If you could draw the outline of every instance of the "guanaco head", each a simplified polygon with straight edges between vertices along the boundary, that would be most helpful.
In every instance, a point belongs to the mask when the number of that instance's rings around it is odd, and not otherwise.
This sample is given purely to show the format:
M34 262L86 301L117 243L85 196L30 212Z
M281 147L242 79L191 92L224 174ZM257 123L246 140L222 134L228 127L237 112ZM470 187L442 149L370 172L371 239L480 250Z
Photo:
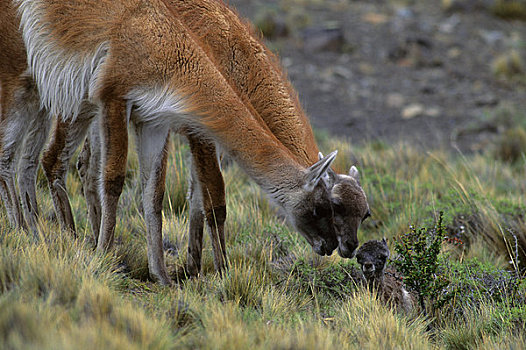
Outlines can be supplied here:
M287 206L286 210L290 220L296 229L307 241L312 247L315 252L320 255L331 255L334 250L338 247L338 240L336 234L331 199L330 190L323 179L327 177L330 170L330 166L335 159L337 151L334 151L307 169L304 176L301 180L300 186L295 187L295 190L287 195Z
M338 245L338 251L339 255L345 258L352 258L358 245L357 231L360 225L366 218L370 216L370 211L366 196L360 184L359 172L355 166L352 166L347 174L337 174L329 169L325 181L328 188L329 188L335 228ZM319 159L324 158L320 152Z
M320 153L318 162L307 169L301 193L292 200L295 204L289 213L295 227L306 239L313 248L315 252L321 255L330 255L337 247L339 255L345 258L352 258L358 245L357 232L362 221L370 215L369 208L365 194L359 183L358 170L353 166L348 174L336 174L329 168L336 156L337 150L325 157Z
M358 262L362 267L362 271L367 281L379 281L383 277L386 261L390 254L385 238L380 241L378 240L371 240L363 244L358 250L356 256Z

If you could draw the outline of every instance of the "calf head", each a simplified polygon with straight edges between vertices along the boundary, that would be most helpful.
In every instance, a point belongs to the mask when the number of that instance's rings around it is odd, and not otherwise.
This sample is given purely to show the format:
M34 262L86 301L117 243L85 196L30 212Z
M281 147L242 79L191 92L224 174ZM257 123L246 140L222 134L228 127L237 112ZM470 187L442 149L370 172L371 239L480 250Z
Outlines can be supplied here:
M362 271L365 277L368 281L375 280L380 280L383 276L387 259L390 254L385 238L380 241L378 240L371 240L363 244L358 250L356 254L357 261L362 267Z
M338 252L341 257L348 258L352 258L358 245L357 231L360 225L370 214L369 207L365 193L362 188L360 182L359 173L356 167L352 166L347 174L337 174L329 169L327 175L324 179L326 184L330 191L331 203L333 210L333 217L338 245ZM318 157L323 158L321 152Z

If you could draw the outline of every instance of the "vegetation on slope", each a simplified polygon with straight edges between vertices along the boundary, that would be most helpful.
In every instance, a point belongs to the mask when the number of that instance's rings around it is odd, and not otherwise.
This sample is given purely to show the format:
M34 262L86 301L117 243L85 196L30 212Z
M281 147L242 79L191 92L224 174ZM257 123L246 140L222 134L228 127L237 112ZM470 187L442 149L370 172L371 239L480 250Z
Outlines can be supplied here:
M368 195L373 216L364 223L359 233L360 242L387 237L393 258L397 259L393 243L411 230L409 226L433 228L439 211L444 211L443 223L446 236L439 252L435 274L447 277L448 283L443 292L449 295L445 304L426 313L401 314L379 301L358 283L360 273L354 260L343 260L336 255L323 258L315 255L305 241L288 227L261 194L259 189L234 165L226 166L224 171L227 189L227 252L230 268L222 278L214 272L210 241L206 237L202 272L199 278L183 281L170 288L152 283L148 278L144 221L140 209L137 160L132 152L116 230L116 246L112 253L103 256L95 253L78 176L73 170L67 179L79 233L78 240L61 231L53 219L53 212L44 178L39 179L39 198L43 215L38 240L28 234L10 229L4 210L0 214L0 344L9 349L41 348L56 349L82 348L137 349L203 348L209 349L257 348L310 349L449 348L453 349L519 347L524 343L526 312L524 275L526 240L526 227L524 219L526 190L524 156L511 164L495 158L492 152L467 157L439 152L423 153L406 144L392 146L376 143L356 148L348 142L320 135L323 151L339 149L336 168L347 169L356 162L362 173L362 183ZM174 276L185 261L188 221L185 201L188 147L175 137L171 146L165 198L164 226L167 263Z

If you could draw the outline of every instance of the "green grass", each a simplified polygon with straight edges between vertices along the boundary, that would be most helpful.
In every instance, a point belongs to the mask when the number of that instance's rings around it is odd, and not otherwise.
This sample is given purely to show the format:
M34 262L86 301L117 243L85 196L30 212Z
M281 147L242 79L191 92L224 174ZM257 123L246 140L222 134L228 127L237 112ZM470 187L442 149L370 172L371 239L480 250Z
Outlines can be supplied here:
M464 245L444 243L442 250L442 273L448 273L455 296L447 305L426 318L419 314L404 315L383 304L354 281L359 274L356 263L334 255L324 258L316 256L303 239L284 224L255 185L234 164L224 170L227 193L227 252L230 268L222 277L215 273L210 241L205 237L202 273L199 278L185 281L168 288L152 283L148 277L145 238L145 226L140 209L140 194L137 190L138 166L134 152L130 152L129 171L120 204L115 250L103 256L95 253L78 176L72 172L67 180L79 233L77 240L62 232L50 218L53 210L44 182L39 178L39 201L43 215L39 239L9 228L5 212L0 210L0 344L7 349L68 349L72 348L141 349L201 348L206 349L327 349L331 348L368 349L422 349L521 348L526 328L525 284L520 273L525 267L526 229L524 219L526 191L524 157L513 164L495 159L492 153L467 157L439 152L422 153L405 144L392 146L372 144L354 148L346 141L326 137L319 133L323 152L339 149L336 167L345 170L357 162L373 216L359 229L360 242L387 237L393 255L393 239L409 231L409 226L431 225L442 210L448 236L462 239ZM170 272L174 274L185 262L188 223L186 202L188 149L178 138L171 144L164 208L164 234L173 249L166 256Z

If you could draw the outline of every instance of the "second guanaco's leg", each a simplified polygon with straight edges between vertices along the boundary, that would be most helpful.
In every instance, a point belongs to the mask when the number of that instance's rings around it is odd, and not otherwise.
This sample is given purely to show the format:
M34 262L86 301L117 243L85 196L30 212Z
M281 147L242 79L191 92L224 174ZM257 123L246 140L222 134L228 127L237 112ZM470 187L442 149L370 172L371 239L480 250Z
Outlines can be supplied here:
M82 184L84 196L85 197L88 211L88 219L91 225L95 242L98 241L101 219L101 214L102 210L101 206L99 189L100 177L100 150L101 146L100 142L99 123L93 122L89 130L87 137L78 158L77 167Z
M51 122L46 112L41 110L34 115L29 124L22 148L18 168L18 183L20 194L20 198L26 222L31 229L35 231L39 213L36 196L36 179L40 155L48 136L50 126Z
M199 273L201 266L202 240L204 226L202 221L205 217L208 226L213 248L215 269L219 272L224 270L226 263L226 252L224 232L224 224L226 217L226 208L224 182L216 156L216 149L213 142L199 138L195 135L187 134L192 155L192 178L190 192L190 218L189 239L187 261L187 273L192 277Z
M37 134L38 139L28 140L26 137L26 146L35 149L36 154L31 155L29 162L37 159L48 131L37 127L38 123L47 124L47 114L40 109L38 93L31 77L25 74L6 77L2 74L2 87L0 97L1 116L0 133L0 190L11 224L20 227L26 227L20 203L20 198L15 183L15 171L18 159L17 155L18 151L22 146L28 129ZM36 173L36 165L30 174L25 174L24 185L34 186L34 177ZM31 197L35 190L29 190L25 187ZM36 211L36 201L32 205ZM35 221L28 217L29 222Z
M69 162L78 146L83 139L95 115L95 110L94 106L86 104L79 115L74 120L68 121L64 121L59 117L57 117L51 139L43 155L42 163L48 182L58 220L62 227L75 233L75 224L66 188L66 178Z
M148 262L150 274L154 279L166 285L171 284L171 280L167 273L164 257L162 238L162 204L164 196L167 156L167 149L169 137L169 131L165 128L153 127L143 124L136 125L137 143L140 167L143 202L143 212L147 228Z

